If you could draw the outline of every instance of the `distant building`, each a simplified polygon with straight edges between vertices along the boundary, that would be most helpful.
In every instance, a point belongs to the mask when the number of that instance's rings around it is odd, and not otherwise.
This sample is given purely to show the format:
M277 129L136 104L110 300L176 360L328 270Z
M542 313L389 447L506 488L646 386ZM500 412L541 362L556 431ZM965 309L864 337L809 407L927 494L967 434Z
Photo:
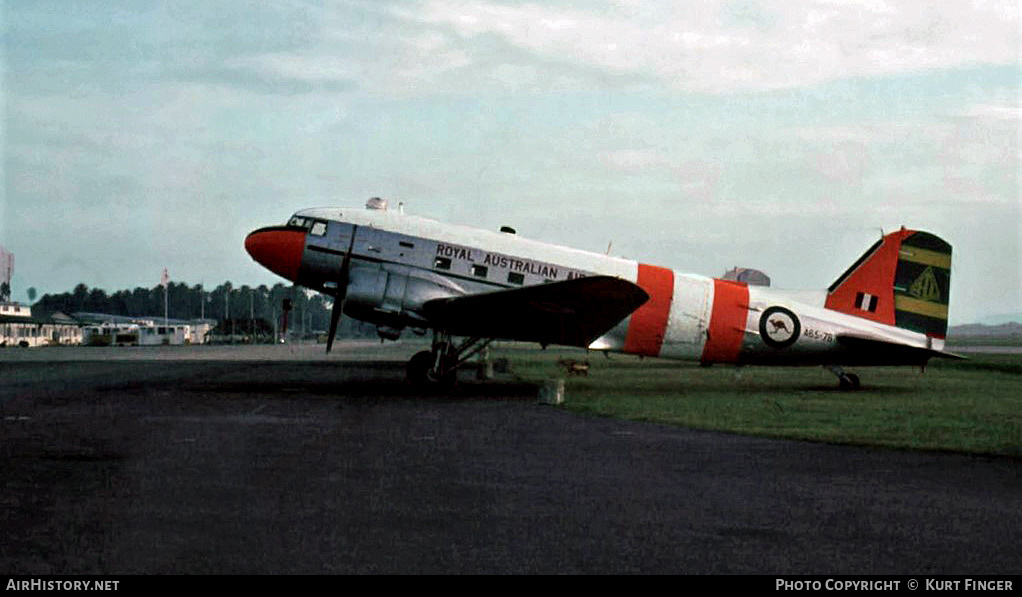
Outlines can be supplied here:
M0 303L0 316L21 317L32 317L31 308L27 306L20 305L19 303Z
M135 317L111 315L98 313L78 312L75 317L90 324L84 328L83 344L94 346L145 346L199 344L208 343L208 334L215 322L209 320L180 320L151 317Z
M59 312L47 317L33 317L29 308L15 303L0 303L0 347L31 347L82 344L82 324L73 318Z
M202 344L207 342L207 332L212 328L212 324L207 322L161 325L151 322L139 327L139 345L169 345Z
M135 346L139 344L139 324L127 323L102 323L87 326L83 328L83 344L87 346Z

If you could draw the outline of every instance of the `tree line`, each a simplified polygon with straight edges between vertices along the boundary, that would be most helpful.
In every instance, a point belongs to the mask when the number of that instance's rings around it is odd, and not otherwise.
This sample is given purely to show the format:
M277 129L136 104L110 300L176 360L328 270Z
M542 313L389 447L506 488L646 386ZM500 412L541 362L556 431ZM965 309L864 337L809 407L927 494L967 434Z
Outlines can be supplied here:
M292 307L289 316L289 329L309 333L328 330L332 301L323 295L279 283L270 288L265 285L254 287L246 285L235 287L229 280L209 291L200 284L190 286L180 282L169 282L166 289L160 284L150 288L138 287L133 290L121 290L109 295L105 290L78 284L73 291L60 294L46 294L32 306L33 313L41 316L59 311L69 314L81 312L159 319L164 316L164 299L166 295L167 315L170 319L190 320L203 318L217 321L220 329L246 329L246 321L249 328L270 329L281 324L284 299L291 300ZM373 328L355 324L345 317L345 324L340 331L340 336L364 336L374 332Z

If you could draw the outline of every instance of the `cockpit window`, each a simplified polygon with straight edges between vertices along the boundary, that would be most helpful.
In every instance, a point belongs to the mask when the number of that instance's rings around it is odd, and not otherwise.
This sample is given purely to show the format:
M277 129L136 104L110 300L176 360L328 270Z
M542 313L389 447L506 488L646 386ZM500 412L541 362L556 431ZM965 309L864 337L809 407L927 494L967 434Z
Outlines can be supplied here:
M291 217L288 222L289 227L290 226L302 228L317 236L325 236L327 229L327 222L320 220L315 220L311 218L302 217L297 215Z

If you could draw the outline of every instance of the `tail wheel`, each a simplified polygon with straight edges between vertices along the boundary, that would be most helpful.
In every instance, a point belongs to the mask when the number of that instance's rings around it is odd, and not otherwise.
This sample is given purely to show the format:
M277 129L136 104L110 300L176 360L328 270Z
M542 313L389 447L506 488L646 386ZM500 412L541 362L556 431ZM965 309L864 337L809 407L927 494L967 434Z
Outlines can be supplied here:
M839 388L843 391L854 391L860 389L860 379L856 374L847 372L840 366L836 365L824 365L824 368L828 370L838 378L839 382Z
M839 385L842 390L849 391L854 391L860 389L860 379L855 373L848 373L839 377Z

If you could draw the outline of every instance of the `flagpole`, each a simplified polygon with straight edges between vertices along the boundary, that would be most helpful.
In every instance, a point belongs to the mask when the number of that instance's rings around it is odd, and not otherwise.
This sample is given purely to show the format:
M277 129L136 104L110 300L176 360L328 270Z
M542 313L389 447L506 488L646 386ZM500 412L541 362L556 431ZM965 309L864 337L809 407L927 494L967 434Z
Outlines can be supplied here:
M169 330L166 329L169 327L168 310L168 301L169 281L169 277L167 268L164 268L161 279L161 283L164 288L165 292L165 323L164 327L166 332L169 334Z

